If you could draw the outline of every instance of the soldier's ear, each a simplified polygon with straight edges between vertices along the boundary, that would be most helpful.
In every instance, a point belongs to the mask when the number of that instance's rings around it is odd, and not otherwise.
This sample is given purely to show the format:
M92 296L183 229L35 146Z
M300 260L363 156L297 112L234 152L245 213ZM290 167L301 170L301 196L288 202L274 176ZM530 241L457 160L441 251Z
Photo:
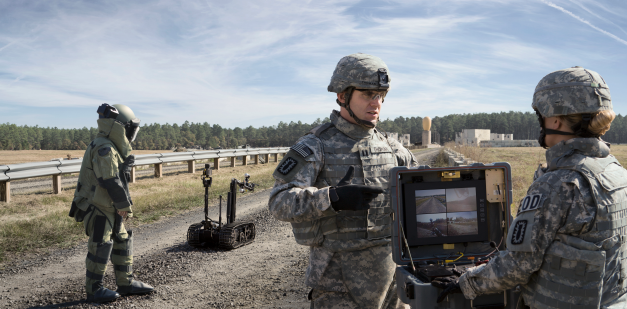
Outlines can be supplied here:
M545 123L545 127L548 129L557 130L563 125L563 123L559 118L559 117L554 116L552 117L548 117L544 119Z
M337 93L337 98L340 103L344 104L345 102L346 92L341 92L343 93Z

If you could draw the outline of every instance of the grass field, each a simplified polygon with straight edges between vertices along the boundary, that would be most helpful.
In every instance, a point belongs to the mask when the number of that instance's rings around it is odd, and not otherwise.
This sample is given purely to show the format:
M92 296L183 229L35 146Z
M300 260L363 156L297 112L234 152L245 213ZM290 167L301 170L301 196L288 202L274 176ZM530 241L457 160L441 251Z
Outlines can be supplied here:
M68 153L74 158L83 157L85 150L24 150L18 151L0 150L0 165L17 164L21 163L49 161L53 159L62 158L67 158ZM133 154L137 155L144 154L162 153L173 152L170 150L134 150Z
M74 189L66 189L57 195L49 193L13 195L11 203L0 203L0 262L12 260L23 254L42 252L51 249L70 246L86 238L81 223L77 223L67 215L73 196ZM129 185L134 203L133 216L124 223L130 227L152 222L203 206L204 192L199 172L192 174L180 172L165 175L161 178L148 177L139 179L136 183ZM238 166L231 168L222 168L213 174L213 184L209 191L210 197L210 205L215 205L219 195L226 196L231 178L242 179L245 172L251 175L250 180L259 186L255 187L260 190L273 187L274 181L272 172L276 166L276 163L258 165ZM199 222L203 219L198 217Z
M454 147L454 145L447 145L452 149L475 161L484 163L503 162L509 162L512 168L513 201L512 210L512 214L515 214L520 200L525 196L527 191L533 180L533 176L539 164L546 164L545 154L546 150L540 147L514 147L492 148L464 147ZM619 161L623 166L627 166L627 145L611 145L611 152Z

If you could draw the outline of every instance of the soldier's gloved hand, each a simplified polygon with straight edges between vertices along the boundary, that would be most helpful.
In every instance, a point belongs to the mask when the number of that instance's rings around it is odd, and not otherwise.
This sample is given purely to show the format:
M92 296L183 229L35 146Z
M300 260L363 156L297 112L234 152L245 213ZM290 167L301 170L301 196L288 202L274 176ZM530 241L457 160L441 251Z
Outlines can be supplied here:
M135 162L135 156L132 154L128 156L127 157L123 162L123 164L125 168L126 169L130 170L130 169Z
M132 164L133 166L135 161L135 156L131 154L123 161L121 171L122 171L127 182L130 182L130 172L132 168Z
M459 284L459 278L456 274L452 276L434 278L436 279L432 280L431 285L444 290L438 295L437 303L442 302L449 294L462 293L461 288Z
M363 185L356 185L350 184L353 177L354 167L350 166L346 174L335 187L331 187L329 190L329 194L333 209L337 211L344 210L366 210L370 208L370 202L380 194L381 194L385 191L381 188Z

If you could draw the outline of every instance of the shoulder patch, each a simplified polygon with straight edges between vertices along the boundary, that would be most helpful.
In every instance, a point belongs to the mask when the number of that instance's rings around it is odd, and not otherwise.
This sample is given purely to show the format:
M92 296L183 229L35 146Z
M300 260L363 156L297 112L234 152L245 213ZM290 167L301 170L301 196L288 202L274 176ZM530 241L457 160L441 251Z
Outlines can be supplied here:
M527 213L520 214L516 217L511 225L507 236L506 243L507 249L513 252L533 252L534 248L532 245L532 231L534 226L535 218L533 212L525 212Z
M541 207L543 203L543 195L541 194L531 194L533 195L528 195L524 197L522 201L518 210L518 214L528 211L532 211L537 209Z
M293 145L290 149L294 150L294 151L304 158L308 157L309 155L313 154L313 152L309 147L302 143L300 143Z
M277 168L277 170L280 174L285 175L289 174L298 164L298 163L295 159L291 157L287 157Z
M105 156L111 151L111 147L103 147L99 149L98 148L98 152L100 156Z
M520 220L515 222L510 240L512 244L517 245L519 245L523 243L525 236L528 223L528 220Z

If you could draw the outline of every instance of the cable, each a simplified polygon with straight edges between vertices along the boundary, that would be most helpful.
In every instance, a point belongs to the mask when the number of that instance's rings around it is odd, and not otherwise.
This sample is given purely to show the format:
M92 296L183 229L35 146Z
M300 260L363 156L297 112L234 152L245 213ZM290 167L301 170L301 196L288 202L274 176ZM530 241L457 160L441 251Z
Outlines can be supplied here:
M411 255L410 249L407 242L403 228L403 226L402 222L399 222L399 225L401 229L401 233L403 237L404 242L407 249L408 254L410 259L411 266L413 271L413 274L416 275L416 269L414 263L413 264L413 259Z

